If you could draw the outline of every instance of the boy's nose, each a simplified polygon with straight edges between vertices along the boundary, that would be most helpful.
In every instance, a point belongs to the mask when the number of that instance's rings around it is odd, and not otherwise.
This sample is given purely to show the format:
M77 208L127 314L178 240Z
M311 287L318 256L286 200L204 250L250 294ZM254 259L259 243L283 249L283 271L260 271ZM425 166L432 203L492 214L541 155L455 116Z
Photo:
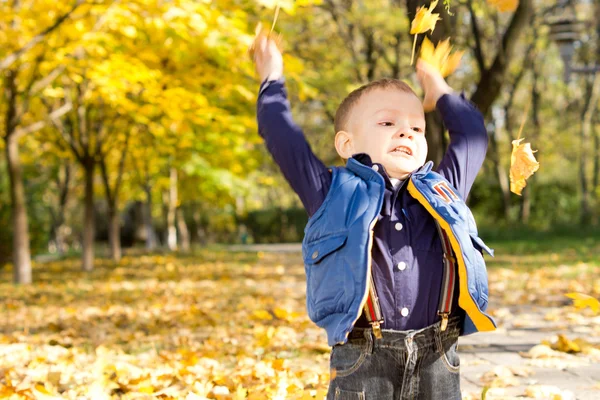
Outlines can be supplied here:
M401 131L399 135L400 138L407 138L412 139L413 137L413 136L412 132L408 131Z

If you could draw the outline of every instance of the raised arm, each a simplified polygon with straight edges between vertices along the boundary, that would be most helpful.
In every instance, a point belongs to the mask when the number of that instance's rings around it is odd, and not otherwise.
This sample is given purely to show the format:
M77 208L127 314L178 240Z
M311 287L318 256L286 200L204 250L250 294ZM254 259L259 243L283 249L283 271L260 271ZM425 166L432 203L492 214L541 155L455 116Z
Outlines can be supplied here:
M439 72L420 60L417 66L417 75L425 92L424 108L427 112L436 107L441 116L450 136L450 142L443 158L436 171L446 178L458 191L462 197L466 199L485 158L488 142L487 133L482 115L473 104L462 95L454 94Z
M282 56L274 40L259 36L255 44L254 57L257 72L262 81L257 102L257 116L259 133L264 139L268 150L293 189L297 193L309 215L313 215L324 201L331 183L331 175L327 168L315 155L311 149L301 129L293 120L283 77L283 63Z

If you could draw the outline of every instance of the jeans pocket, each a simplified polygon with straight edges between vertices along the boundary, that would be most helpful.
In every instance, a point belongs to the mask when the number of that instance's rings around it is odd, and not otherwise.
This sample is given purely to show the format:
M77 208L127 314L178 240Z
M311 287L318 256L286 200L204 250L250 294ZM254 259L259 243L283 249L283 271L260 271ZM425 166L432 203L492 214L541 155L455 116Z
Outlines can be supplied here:
M448 371L452 373L458 373L460 369L460 358L458 354L457 347L458 343L456 339L452 340L448 340L443 342L439 338L436 340L438 349L438 354L442 362Z
M330 360L331 378L332 380L338 377L347 377L359 369L362 365L368 356L370 346L369 339L358 343L353 343L349 342L342 345L337 345L333 347Z

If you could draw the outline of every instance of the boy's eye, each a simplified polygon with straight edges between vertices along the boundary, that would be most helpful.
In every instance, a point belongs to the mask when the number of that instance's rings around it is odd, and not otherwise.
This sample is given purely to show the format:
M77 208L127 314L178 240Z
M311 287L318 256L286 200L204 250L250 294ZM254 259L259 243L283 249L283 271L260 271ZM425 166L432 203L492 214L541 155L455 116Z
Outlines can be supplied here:
M414 132L422 133L423 131L423 129L419 127L412 127L412 130L416 131Z
M384 122L379 122L379 125L382 126L391 127L389 126L394 126L394 123L389 121L382 121Z

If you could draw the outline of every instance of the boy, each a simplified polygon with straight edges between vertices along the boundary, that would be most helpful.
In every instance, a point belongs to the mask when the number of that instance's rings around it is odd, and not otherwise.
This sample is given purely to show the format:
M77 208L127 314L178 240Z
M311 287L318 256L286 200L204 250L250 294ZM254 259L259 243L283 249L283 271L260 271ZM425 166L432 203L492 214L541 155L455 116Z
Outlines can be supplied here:
M421 62L417 63L417 76L425 94L423 104L409 86L400 81L388 79L372 82L352 92L340 105L335 117L335 149L347 162L346 166L329 169L313 154L299 127L293 122L283 80L282 56L274 40L259 36L255 44L254 60L261 82L257 105L259 132L284 175L303 203L310 218L305 230L303 253L307 278L307 307L310 318L327 331L331 354L331 380L327 399L460 399L459 359L456 349L458 335L496 329L493 320L483 312L487 307L487 275L481 251L491 252L477 236L474 220L464 201L483 162L487 148L487 135L481 114L462 96L455 95L438 71ZM450 143L436 173L431 171L432 163L425 163L427 153L424 110L437 107L450 134Z

